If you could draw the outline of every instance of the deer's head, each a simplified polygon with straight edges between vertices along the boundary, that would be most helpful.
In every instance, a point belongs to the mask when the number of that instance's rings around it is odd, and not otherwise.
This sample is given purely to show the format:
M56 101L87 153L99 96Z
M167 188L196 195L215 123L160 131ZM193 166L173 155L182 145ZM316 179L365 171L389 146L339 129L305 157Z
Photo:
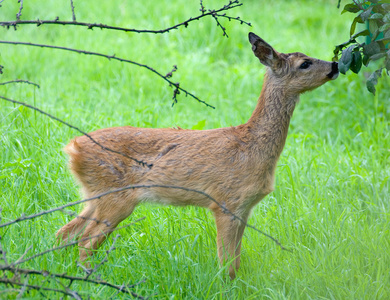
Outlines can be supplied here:
M249 40L252 45L252 50L261 63L268 67L267 75L268 77L268 84L274 84L285 90L286 93L293 94L299 94L316 88L330 80L336 79L339 73L337 62L329 62L313 58L299 52L291 53L280 53L275 50L266 42L255 34L253 33L249 33Z

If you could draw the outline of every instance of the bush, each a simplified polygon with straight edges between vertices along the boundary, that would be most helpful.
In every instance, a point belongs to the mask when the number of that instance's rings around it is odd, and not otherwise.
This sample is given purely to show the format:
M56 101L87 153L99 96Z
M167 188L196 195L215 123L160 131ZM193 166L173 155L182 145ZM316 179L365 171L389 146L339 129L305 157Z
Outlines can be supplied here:
M389 75L390 67L390 52L389 48L390 38L390 0L384 0L381 1L375 0L361 2L354 0L353 2L345 5L342 13L348 12L358 14L354 19L350 28L350 39L346 42L336 46L334 52L334 60L338 60L339 53L342 51L341 57L339 61L339 70L343 75L349 70L355 73L359 73L363 64L366 68L372 61L379 61L378 67L369 77L366 84L368 90L375 95L376 88L375 87L384 70L386 70L385 74ZM357 23L366 24L367 28L355 34ZM366 42L359 43L356 38L366 36Z

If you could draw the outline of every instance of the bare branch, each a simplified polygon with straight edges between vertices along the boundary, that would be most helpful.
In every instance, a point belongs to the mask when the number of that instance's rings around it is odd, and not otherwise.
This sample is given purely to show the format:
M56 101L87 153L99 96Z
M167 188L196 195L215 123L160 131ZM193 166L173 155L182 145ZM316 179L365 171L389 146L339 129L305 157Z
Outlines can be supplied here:
M134 284L128 285L123 284L119 286L102 280L87 279L84 277L71 276L64 274L58 274L49 272L45 270L41 271L30 269L25 269L15 268L9 267L11 268L4 269L4 271L9 271L13 273L28 275L38 275L47 278L56 278L68 280L71 282L76 281L81 281L93 284L105 286L115 289L120 292L130 294L135 297L139 299L145 299L129 290L143 283L145 283L145 279L142 280ZM12 290L13 293L18 290Z
M26 256L28 252L32 247L32 244L31 246L27 248L23 255L14 263L18 264L21 260L22 261L25 256Z
M22 15L23 4L23 0L18 0L18 3L20 3L20 6L19 11L16 15L17 22L18 21L20 21L21 13Z
M107 25L100 23L95 23L77 22L74 13L74 8L71 3L73 17L73 21L60 21L58 17L54 20L26 20L6 21L0 22L0 25L8 28L13 27L16 29L17 25L21 25L34 24L38 26L44 25L67 25L87 27L89 29L98 28L102 29L115 30L127 32L144 33L161 34L166 33L184 26L184 27L188 27L189 23L200 19L209 16L213 17L214 19L220 17L226 17L226 14L220 14L220 12L227 11L243 5L237 0L233 1L229 1L229 3L218 9L206 11L201 0L201 14L195 17L192 17L182 22L167 28L158 30L139 29L129 28ZM242 21L236 18L231 18L231 20L237 20L242 24L244 23L248 25L250 24Z
M11 80L13 81L1 82L0 81L0 85L3 85L17 83L24 83L33 85L39 88L41 87L37 84L33 82L26 80Z
M226 28L222 26L217 17L216 14L212 14L212 15L215 20L217 24L217 27L218 25L221 29L223 33L223 37L224 36L228 37L226 30Z
M200 10L203 16L206 12L206 10L203 4L203 0L200 0L200 6L201 6Z
M72 12L72 16L73 22L76 22L76 19L74 7L73 0L70 0L70 3Z
M79 295L76 292L72 291L72 292L65 290L50 288L45 287L37 285L32 285L24 283L11 279L2 277L0 280L1 283L8 284L12 286L15 285L24 287L22 286L24 286L30 289L41 290L56 292L64 294L76 299L81 299ZM78 297L75 296L77 295Z
M4 41L0 41L0 44L4 44L23 45L39 47L55 49L64 50L72 52L80 53L81 54L98 56L107 58L107 59L111 60L111 59L120 61L121 62L129 63L140 67L145 68L150 71L157 75L166 81L171 85L176 85L172 81L159 72L152 68L144 64L142 64L129 60L117 57L114 55L105 55L105 54L76 49L64 47L48 45L31 43L22 42ZM200 99L186 90L180 88L177 89L181 91L190 96L199 102L207 106L215 109L215 107L211 105Z

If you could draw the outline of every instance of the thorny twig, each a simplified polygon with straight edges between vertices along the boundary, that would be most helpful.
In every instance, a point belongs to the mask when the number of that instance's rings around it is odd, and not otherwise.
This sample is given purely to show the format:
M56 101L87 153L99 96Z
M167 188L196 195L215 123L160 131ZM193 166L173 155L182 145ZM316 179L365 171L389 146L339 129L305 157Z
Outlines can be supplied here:
M115 289L120 292L125 293L131 294L141 299L143 298L132 292L129 290L141 284L147 281L144 279L134 284L130 284L128 285L124 284L120 285L116 285L109 282L103 280L87 279L85 277L71 276L64 274L60 274L52 273L48 271L44 270L41 271L32 269L24 269L10 267L2 270L25 275L36 275L41 276L47 278L57 278L62 279L69 280L69 282L80 281L98 285L106 286Z
M34 24L38 26L45 25L64 25L81 26L86 27L90 29L96 28L123 31L125 32L146 33L163 34L179 28L183 26L187 28L189 23L211 15L216 21L218 17L228 17L224 14L220 14L221 12L229 10L244 5L237 0L233 1L229 1L229 3L221 8L213 10L206 11L201 0L201 14L195 17L192 17L182 22L167 28L158 30L139 29L129 28L107 25L100 23L95 23L77 22L73 14L73 21L60 21L58 17L54 20L21 20L17 19L16 21L4 21L0 22L1 26L9 28L14 27L15 31L18 25ZM229 20L236 20L247 25L251 26L249 22L244 22L238 18L230 17L229 16ZM74 8L72 6L72 12L74 12Z
M77 292L72 291L72 292L65 290L50 288L44 287L40 285L34 285L23 283L14 279L14 278L11 279L2 277L0 280L1 283L8 284L12 286L16 285L19 286L25 286L26 288L33 289L40 291L40 290L56 292L64 294L76 299L81 299ZM78 298L76 296L77 294Z
M73 22L76 22L75 9L73 2L73 0L70 0L70 2L72 13L72 18Z
M0 85L3 85L17 83L24 83L33 85L39 88L41 87L37 84L33 82L26 80L11 80L13 81L1 82L0 81Z
M206 13L206 10L203 4L203 0L200 0L200 6L201 6L200 10L202 14L202 15Z
M21 13L22 15L23 4L23 0L18 0L18 3L20 3L20 6L19 11L16 15L17 22L18 21L20 21Z
M115 60L123 62L132 64L147 69L166 81L171 85L176 85L172 81L162 74L154 69L147 65L138 63L130 60L117 57L114 55L108 55L100 53L87 51L64 47L48 45L31 43L24 42L4 41L0 41L0 44L22 45L40 47L47 48L63 50L74 52L87 55L92 55L106 58L110 60ZM177 87L178 90L185 93L186 96L190 96L199 102L209 107L214 108L215 107L205 102L183 88Z

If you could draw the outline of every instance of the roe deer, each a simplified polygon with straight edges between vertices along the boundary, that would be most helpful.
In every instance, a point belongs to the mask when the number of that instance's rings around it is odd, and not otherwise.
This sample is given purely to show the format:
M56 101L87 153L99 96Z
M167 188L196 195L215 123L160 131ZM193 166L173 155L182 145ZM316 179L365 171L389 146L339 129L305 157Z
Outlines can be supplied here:
M80 259L85 260L91 252L99 246L119 223L130 215L138 203L145 201L176 205L195 205L209 208L214 214L216 222L218 255L221 263L233 259L229 269L230 279L235 278L235 272L239 269L241 242L245 227L244 223L230 214L226 214L226 209L246 222L252 208L269 193L273 191L276 165L285 143L291 116L301 93L312 90L337 77L339 73L337 63L324 61L309 57L301 53L279 53L257 35L249 32L249 38L254 54L267 68L261 93L255 110L247 123L234 127L205 130L161 129L137 128L128 126L102 129L89 134L94 140L117 153L108 152L86 136L76 137L64 148L70 157L70 168L80 183L85 196L92 197L111 190L131 185L172 185L205 192L224 206L218 205L203 194L181 189L156 187L141 189L131 189L109 194L87 203L81 214L59 230L57 236L60 241L66 242L73 238L80 239ZM152 164L149 169L118 153L124 154ZM94 222L92 219L108 222ZM97 237L101 233L107 233Z

